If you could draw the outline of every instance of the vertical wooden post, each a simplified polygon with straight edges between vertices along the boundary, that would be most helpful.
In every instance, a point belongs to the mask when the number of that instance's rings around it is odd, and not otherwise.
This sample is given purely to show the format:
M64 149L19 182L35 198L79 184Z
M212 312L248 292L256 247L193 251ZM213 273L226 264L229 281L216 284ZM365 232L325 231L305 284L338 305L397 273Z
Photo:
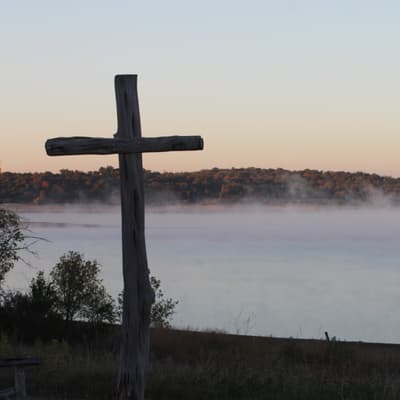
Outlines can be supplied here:
M26 400L26 384L24 368L23 366L15 366L14 369L14 376L15 390L16 400Z
M150 284L145 243L144 228L144 193L142 159L142 154L119 154L119 160L121 191L122 233L124 294L123 301L122 340L117 391L119 400L144 400L145 383L144 376L148 361L149 349L149 338L150 314L151 306L154 301L154 293ZM115 136L119 139L132 139L141 137L141 129L137 88L137 75L124 75L115 77L116 102L117 106L118 129Z

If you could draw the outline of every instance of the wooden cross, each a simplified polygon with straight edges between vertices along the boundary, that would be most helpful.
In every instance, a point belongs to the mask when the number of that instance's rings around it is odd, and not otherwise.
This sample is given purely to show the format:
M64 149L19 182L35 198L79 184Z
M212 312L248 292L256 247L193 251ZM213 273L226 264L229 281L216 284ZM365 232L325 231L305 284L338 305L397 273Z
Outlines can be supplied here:
M119 161L121 196L123 267L124 292L121 349L117 391L119 400L143 400L145 383L144 376L149 354L149 333L151 305L154 301L154 293L150 285L144 234L144 193L142 159L142 152L158 152L180 150L203 150L203 139L199 136L176 136L156 138L142 138L137 90L137 75L117 75L115 79L115 83L118 129L113 138L90 138L84 137L56 138L48 140L45 145L48 155L106 154L119 153Z

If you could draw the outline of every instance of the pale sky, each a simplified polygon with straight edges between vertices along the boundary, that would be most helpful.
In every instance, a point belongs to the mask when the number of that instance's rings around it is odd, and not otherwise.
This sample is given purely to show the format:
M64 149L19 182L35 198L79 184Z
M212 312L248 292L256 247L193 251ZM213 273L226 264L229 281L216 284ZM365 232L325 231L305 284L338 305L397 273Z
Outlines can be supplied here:
M178 134L201 134L205 141L205 151L144 155L144 168L162 171L185 171L216 167L248 167L361 171L400 176L400 1L336 0L305 1L299 0L218 0L186 1L56 0L0 0L0 158L3 171L57 171L62 168L92 170L105 165L117 166L117 156L101 156L47 157L44 150L44 141L50 137L79 135L111 137L116 129L115 104L113 82L115 74L138 74L143 137Z

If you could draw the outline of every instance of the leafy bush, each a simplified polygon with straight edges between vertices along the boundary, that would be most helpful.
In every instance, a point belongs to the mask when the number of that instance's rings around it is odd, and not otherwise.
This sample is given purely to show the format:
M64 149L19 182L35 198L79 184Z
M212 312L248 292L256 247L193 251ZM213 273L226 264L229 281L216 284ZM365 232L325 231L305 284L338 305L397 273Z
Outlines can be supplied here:
M57 313L55 307L55 292L51 283L45 280L43 271L39 271L36 278L32 279L27 293L22 293L18 291L12 291L2 292L0 298L0 311L1 331L14 335L22 340L31 341L39 337L43 339L49 339L62 333L63 329L62 319Z

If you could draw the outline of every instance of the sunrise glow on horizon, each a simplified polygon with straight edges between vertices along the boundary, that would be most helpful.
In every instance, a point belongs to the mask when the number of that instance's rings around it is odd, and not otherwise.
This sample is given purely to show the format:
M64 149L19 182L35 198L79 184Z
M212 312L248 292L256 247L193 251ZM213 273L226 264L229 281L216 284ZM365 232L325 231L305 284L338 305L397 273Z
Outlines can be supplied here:
M143 136L202 135L205 143L205 151L144 155L144 167L149 170L166 171L190 171L216 167L220 168L243 167L360 171L400 177L400 114L398 109L400 102L400 55L397 49L400 36L400 3L393 1L337 1L333 3L318 1L228 1L192 3L176 0L137 5L129 1L73 1L57 4L48 0L10 2L3 6L0 18L0 33L3 38L0 83L0 166L3 171L26 172L67 169L89 171L108 165L117 167L118 156L47 157L44 148L45 140L59 136L111 137L116 130L114 76L118 74L138 74L138 83Z

